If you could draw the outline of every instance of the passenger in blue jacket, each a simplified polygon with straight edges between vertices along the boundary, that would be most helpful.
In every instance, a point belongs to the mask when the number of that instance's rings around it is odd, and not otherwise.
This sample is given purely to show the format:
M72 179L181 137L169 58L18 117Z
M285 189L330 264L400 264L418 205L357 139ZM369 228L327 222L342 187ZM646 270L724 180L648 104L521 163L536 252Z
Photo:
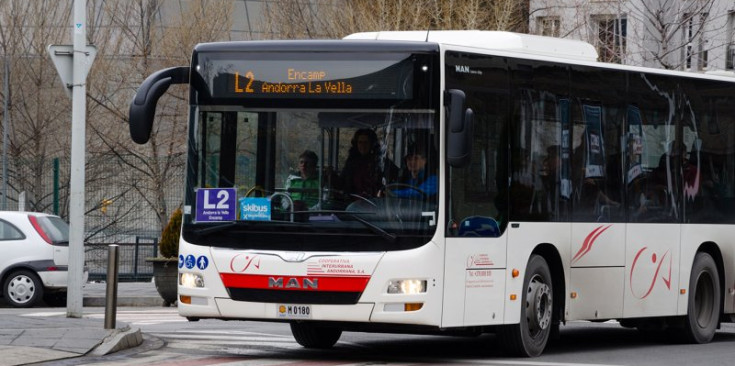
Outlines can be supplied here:
M405 188L391 189L390 195L401 198L414 198L418 199L435 198L438 187L437 188L438 179L435 172L431 171L427 171L427 163L430 158L435 158L435 155L421 142L416 142L408 148L407 153L404 160L406 168L397 183L404 184L415 188Z

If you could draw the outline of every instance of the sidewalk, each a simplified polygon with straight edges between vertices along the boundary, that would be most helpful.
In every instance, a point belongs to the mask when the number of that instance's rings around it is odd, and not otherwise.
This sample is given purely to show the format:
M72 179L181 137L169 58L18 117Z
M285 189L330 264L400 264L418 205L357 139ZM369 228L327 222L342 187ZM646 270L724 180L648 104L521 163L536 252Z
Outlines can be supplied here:
M130 307L143 306L147 307L163 305L163 301L152 282L118 282L117 307ZM106 283L96 283L90 282L84 285L83 294L83 307L104 307L106 299Z
M116 322L117 328L109 330L104 329L104 320L87 318L69 318L58 313L65 314L65 308L56 308L53 314L39 311L35 312L31 309L13 309L5 308L0 316L0 366L18 365L78 357L86 354L103 355L138 346L143 341L140 329L129 327L126 323ZM118 306L162 306L163 301L158 294L153 283L118 283ZM83 307L105 307L106 283L87 283L83 290Z

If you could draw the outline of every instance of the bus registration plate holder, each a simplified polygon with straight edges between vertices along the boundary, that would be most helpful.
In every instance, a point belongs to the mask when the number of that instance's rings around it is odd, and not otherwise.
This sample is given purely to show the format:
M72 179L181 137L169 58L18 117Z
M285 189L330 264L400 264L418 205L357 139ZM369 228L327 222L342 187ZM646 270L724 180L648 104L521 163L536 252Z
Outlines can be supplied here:
M295 304L277 304L277 318L294 319L311 319L312 312L311 305Z

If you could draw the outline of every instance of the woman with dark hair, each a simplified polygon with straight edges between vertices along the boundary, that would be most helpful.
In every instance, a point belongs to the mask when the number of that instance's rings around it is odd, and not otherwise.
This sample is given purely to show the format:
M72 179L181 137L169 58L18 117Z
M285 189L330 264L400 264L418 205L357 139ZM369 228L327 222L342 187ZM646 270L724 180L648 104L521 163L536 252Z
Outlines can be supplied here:
M415 198L422 199L436 197L438 186L437 187L438 179L435 173L427 170L428 161L435 158L436 154L421 141L417 141L407 149L405 160L405 170L399 179L397 184L393 184L394 189L389 190L388 195L401 198Z
M356 131L351 141L351 147L349 151L348 156L341 174L343 191L349 195L358 195L364 197L375 197L385 183L390 177L395 175L397 168L391 161L384 156L376 134L373 130L365 128Z

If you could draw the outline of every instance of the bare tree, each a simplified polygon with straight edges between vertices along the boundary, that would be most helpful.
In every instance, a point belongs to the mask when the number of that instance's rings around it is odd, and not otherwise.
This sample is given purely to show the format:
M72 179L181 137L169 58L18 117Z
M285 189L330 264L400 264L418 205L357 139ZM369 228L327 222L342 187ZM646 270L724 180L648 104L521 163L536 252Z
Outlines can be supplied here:
M703 55L709 48L722 46L714 44L705 44L706 33L714 31L707 28L707 24L714 15L712 11L715 0L694 0L690 1L670 0L648 0L650 1L630 2L628 15L644 25L634 32L636 42L640 42L641 56L644 60L666 69L680 69L703 68L702 62L706 62ZM695 65L691 64L693 57Z
M44 178L48 180L52 158L65 156L68 143L68 134L64 133L69 114L65 113L69 108L68 100L63 92L53 67L46 53L46 46L51 43L59 43L63 38L59 30L67 25L71 6L67 3L52 1L5 1L0 3L0 15L2 22L0 29L0 40L5 57L9 63L10 75L10 94L3 97L8 99L10 107L11 124L7 131L10 136L8 150L11 158L9 186L14 190L14 198L21 191L26 192L28 202L27 209L41 211L49 210L51 203L48 198L52 195L49 185Z
M607 62L617 62L669 69L703 69L708 61L708 51L723 46L715 41L713 36L719 31L713 24L722 20L717 18L727 14L713 14L717 0L616 0L601 2L592 2L584 0L536 0L531 2L531 22L536 24L535 33L542 33L544 22L551 18L561 19L559 37L566 38L574 38L586 41L596 46L601 60Z
M481 29L526 31L528 1L508 0L332 0L320 1L298 0L282 0L264 3L264 20L262 25L264 32L276 38L292 39L309 38L340 38L355 32L390 30L418 30Z
M90 145L103 154L115 157L114 164L119 172L116 180L128 187L118 191L133 193L156 213L161 229L167 222L170 211L182 204L183 191L179 190L173 197L170 193L174 188L182 186L185 166L188 90L184 87L174 87L159 101L156 119L149 143L141 146L132 143L129 136L127 111L135 89L145 77L162 68L189 64L192 50L196 43L228 39L232 23L230 18L232 2L223 0L202 0L189 2L177 12L169 11L165 24L161 18L162 2L157 0L131 2L120 0L106 2L104 19L108 19L109 26L103 26L96 32L102 58L97 61L90 77L90 114L94 113L95 118L90 123L91 137Z

